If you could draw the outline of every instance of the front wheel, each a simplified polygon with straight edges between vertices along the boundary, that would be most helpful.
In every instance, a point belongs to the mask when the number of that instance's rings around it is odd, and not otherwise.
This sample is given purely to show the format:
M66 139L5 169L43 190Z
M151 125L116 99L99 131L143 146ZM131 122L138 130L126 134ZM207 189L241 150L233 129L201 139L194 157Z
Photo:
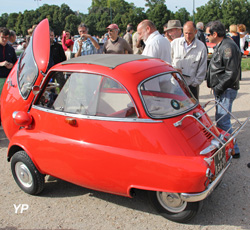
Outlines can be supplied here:
M21 189L25 192L29 194L34 195L39 193L43 190L44 186L44 175L39 172L35 166L30 158L25 151L20 151L16 153L15 153L11 161L11 166L12 174L16 182Z
M159 213L166 218L172 221L181 223L185 223L191 220L199 211L201 207L201 202L188 202L181 200L181 199L178 193L171 193L163 192L155 191L157 192L151 191L149 193L148 191L149 198L152 204Z

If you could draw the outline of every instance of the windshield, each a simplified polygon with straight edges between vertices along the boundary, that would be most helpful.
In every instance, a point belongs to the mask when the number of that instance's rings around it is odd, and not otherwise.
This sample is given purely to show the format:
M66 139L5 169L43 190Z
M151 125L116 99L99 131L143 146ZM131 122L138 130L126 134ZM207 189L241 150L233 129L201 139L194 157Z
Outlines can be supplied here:
M176 116L186 112L193 108L196 104L198 102L194 99L189 90L188 87L179 73L175 73L167 73L148 79L141 84L139 90L140 88L140 93L143 104L146 111L149 116L153 118L164 118Z
M33 56L32 43L32 36L29 44L26 49L22 54L19 60L18 67L18 83L21 94L24 99L26 99L31 91L33 85L38 75L38 68L36 64Z

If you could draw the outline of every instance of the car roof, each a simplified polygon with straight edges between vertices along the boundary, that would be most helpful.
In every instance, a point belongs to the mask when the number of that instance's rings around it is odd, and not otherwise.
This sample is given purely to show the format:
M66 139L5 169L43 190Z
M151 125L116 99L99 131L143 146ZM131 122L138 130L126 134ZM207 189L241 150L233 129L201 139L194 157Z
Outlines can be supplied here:
M152 57L141 55L134 55L114 54L94 54L92 55L88 55L82 56L75 58L70 59L61 63L62 65L73 64L93 64L107 67L113 69L120 65L121 65L128 62L140 60L145 59L152 59Z

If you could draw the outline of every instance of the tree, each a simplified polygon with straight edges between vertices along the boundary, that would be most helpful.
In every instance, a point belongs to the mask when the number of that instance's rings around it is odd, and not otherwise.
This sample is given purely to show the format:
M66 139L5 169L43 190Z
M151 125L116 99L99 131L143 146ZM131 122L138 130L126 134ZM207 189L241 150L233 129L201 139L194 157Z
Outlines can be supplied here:
M222 20L223 17L222 16L221 3L223 2L220 0L209 0L209 2L203 6L196 8L197 12L195 15L195 20L196 22L201 21L205 24L206 24L211 21L218 20Z
M180 20L181 24L184 25L186 21L189 21L190 19L190 13L185 9L187 8L180 8L179 10L175 12L174 17L176 20Z
M156 26L159 32L162 33L163 31L163 25L169 21L167 20L173 19L173 13L169 10L168 10L166 5L161 1L158 1L157 3L153 5L151 3L151 7L147 10L146 14L148 19L152 21Z
M6 26L7 28L11 30L15 30L15 27L17 20L19 14L17 13L11 13L10 15L9 13L8 20Z
M78 34L78 29L76 25L79 25L81 21L80 22L80 18L73 14L68 15L65 19L66 24L65 25L65 30L71 31L70 32L72 35L77 34Z
M221 9L222 7L222 13L223 17L222 22L226 27L228 27L232 24L244 24L248 27L250 26L249 19L250 8L250 4L248 1L244 0L224 0Z
M8 20L8 14L7 13L3 13L0 17L0 27L6 27Z
M18 15L16 23L14 30L15 30L16 34L24 36L24 35L27 33L23 34L21 29L23 21L23 14L20 12Z
M158 4L165 4L165 0L145 0L146 2L145 6L149 8L154 8L154 6L156 6Z

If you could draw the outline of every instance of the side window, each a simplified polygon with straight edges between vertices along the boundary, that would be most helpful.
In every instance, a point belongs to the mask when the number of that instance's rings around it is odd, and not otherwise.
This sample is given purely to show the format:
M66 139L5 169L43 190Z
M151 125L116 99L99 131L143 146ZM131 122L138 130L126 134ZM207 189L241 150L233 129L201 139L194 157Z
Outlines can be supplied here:
M38 105L59 111L79 114L88 115L95 115L96 111L97 95L102 76L98 75L89 74L81 73L75 73L56 72L52 76L39 100Z
M134 106L126 90L114 80L98 75L82 73L75 73L55 72L51 77L40 98L36 104L57 111L94 116L115 117L123 118L128 117L137 117Z
M103 80L100 88L99 97L97 105L97 108L96 115L110 117L117 117L121 118L132 117L137 117L137 115L133 104L126 90L119 84L115 81L111 79L107 78L103 78Z
M17 72L18 79L18 83L19 89L21 93L22 97L26 99L30 93L31 90L38 75L38 69L33 56L32 45L32 36L31 39L30 44L22 54L18 63L18 74Z

